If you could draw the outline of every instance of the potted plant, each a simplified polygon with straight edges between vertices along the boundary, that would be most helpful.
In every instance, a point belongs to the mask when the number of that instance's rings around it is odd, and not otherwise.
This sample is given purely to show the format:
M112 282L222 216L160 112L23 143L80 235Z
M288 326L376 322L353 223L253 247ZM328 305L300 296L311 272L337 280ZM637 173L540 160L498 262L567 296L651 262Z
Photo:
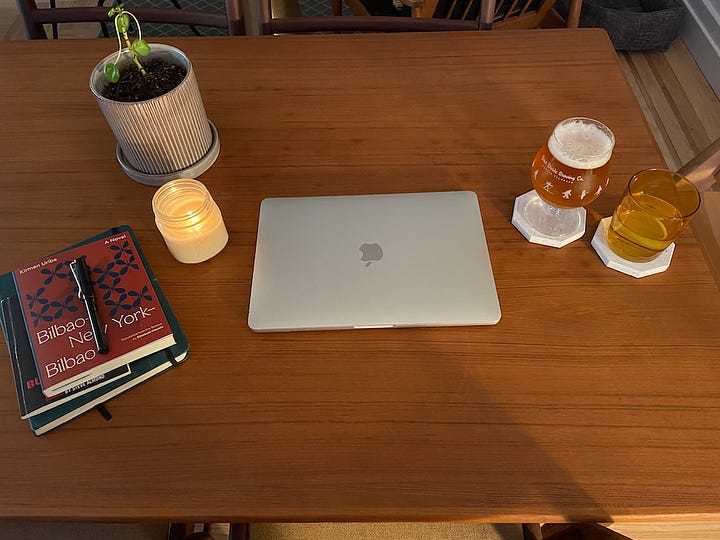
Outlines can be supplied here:
M160 185L172 179L199 176L213 164L219 153L219 143L216 129L207 117L190 59L177 48L162 44L153 44L151 48L143 39L138 20L120 4L110 10L108 15L113 18L118 40L118 52L109 55L96 65L90 77L90 87L118 142L117 158L127 175L139 182L152 185ZM136 24L138 35L133 41L129 35L131 20Z

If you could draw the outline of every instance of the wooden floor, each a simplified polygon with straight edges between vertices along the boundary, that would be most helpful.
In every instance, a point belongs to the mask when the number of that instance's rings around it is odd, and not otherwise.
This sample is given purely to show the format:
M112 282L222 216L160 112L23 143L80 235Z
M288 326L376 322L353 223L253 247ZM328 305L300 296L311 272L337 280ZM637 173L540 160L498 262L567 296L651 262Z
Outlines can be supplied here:
M645 113L646 118L669 168L677 169L711 142L720 137L720 101L706 81L681 39L676 41L667 52L635 53L619 53L618 59ZM692 522L688 523L664 523L616 524L612 528L636 540L720 540L720 522ZM0 39L24 39L24 32L13 0L0 0ZM61 34L67 37L92 37L97 35L97 25L76 27ZM214 532L220 540L225 532L222 528ZM85 0L68 0L76 5Z
M682 41L678 38L666 52L628 53L618 53L619 60L642 108L660 149L670 168L677 169L720 136L720 102L702 74Z

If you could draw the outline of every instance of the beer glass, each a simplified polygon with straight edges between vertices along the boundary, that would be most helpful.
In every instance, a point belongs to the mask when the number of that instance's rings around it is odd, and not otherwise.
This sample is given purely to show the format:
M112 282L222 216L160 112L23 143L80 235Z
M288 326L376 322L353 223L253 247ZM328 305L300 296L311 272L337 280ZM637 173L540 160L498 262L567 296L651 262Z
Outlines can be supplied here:
M659 169L648 169L636 173L630 180L620 203L613 214L606 235L607 243L614 253L626 260L639 263L652 261L669 246L698 210L700 205L700 195L692 182L675 172Z
M583 207L595 200L608 184L610 172L610 160L615 142L613 132L602 123L591 118L575 117L563 120L556 125L546 144L537 152L531 167L531 182L534 190L517 199L513 222L530 241L560 247L584 235L586 211Z

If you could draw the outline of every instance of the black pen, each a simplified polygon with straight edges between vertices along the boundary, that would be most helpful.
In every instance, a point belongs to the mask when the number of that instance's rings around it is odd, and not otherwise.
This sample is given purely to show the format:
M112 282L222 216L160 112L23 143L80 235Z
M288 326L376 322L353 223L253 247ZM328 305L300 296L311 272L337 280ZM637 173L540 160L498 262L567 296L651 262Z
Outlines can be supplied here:
M97 351L101 354L106 354L109 350L106 336L102 328L92 282L90 277L89 270L85 261L85 256L81 256L71 261L69 265L74 278L78 286L78 296L84 303L88 314L93 336L95 340Z

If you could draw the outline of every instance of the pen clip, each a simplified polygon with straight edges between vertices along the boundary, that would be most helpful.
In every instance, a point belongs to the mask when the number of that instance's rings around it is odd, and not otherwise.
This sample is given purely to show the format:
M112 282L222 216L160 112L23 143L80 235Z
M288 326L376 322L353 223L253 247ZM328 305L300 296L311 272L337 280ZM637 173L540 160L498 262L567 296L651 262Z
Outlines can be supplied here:
M85 256L81 256L69 262L71 272L78 286L78 298L84 300L89 296L94 297L91 280L85 260Z

